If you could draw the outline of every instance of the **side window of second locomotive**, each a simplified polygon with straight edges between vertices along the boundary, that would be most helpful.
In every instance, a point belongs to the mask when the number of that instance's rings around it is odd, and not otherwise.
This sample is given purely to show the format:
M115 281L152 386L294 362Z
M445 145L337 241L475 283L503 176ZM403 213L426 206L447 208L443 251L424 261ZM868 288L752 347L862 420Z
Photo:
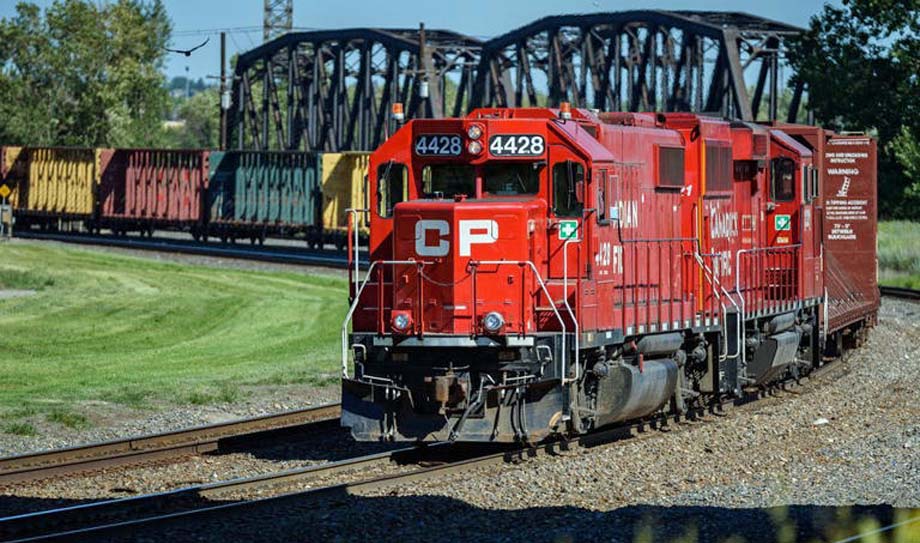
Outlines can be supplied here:
M581 164L570 161L557 163L553 168L553 213L558 217L581 217L583 213L583 203L578 191L583 190L584 180L584 169Z
M607 169L602 169L598 171L596 178L596 191L597 195L596 200L596 212L597 222L600 224L608 224L607 210L608 202L609 202L607 192Z
M377 186L377 197L378 207L377 212L380 217L387 218L392 216L394 206L398 203L407 200L407 169L405 165L400 164L393 162L389 162L378 167Z
M771 159L771 192L773 200L779 202L787 202L795 200L795 163L792 159L784 157Z

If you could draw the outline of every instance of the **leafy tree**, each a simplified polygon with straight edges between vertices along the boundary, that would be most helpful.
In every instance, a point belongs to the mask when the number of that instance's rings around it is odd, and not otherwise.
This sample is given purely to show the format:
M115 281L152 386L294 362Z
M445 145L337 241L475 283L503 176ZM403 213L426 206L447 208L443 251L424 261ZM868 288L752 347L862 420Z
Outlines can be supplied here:
M844 0L841 8L825 5L821 13L812 18L808 31L792 46L790 61L795 71L794 78L805 82L809 89L809 105L822 125L841 130L860 130L872 132L879 140L880 215L920 218L920 206L909 198L910 172L917 171L918 154L908 151L920 131L920 0Z
M904 174L908 179L910 183L905 194L910 198L912 205L920 205L920 139L908 130L907 126L902 126L901 133L895 138L894 138L889 146L894 155L903 168Z
M0 119L0 143L26 145L151 146L161 142L164 134L161 124L168 105L168 96L162 71L171 24L161 0L117 0L101 3L84 0L57 0L43 12L33 3L20 2L13 17L0 19Z
M216 149L219 145L219 91L213 87L209 87L189 98L180 100L178 106L178 118L184 121L184 126L170 130L169 146L179 148L209 148Z

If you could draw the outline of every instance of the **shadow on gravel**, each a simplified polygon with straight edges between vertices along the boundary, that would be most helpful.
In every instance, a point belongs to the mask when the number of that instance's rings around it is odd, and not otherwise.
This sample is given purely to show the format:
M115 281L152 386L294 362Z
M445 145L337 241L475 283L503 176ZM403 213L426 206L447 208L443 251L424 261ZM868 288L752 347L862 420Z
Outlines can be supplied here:
M307 510L303 505L276 509L269 517L274 519L276 531L269 525L258 527L259 521L252 522L252 515L235 526L233 533L245 541L250 537L266 541L452 541L552 542L695 543L750 543L835 542L920 516L920 509L897 509L887 505L833 507L829 506L796 505L767 508L744 508L637 505L601 512L572 507L548 507L509 511L480 509L460 500L442 496L384 497L372 498L342 495L341 500L330 500L326 506ZM920 521L855 540L864 543L920 543ZM212 540L216 541L229 534L225 532Z
M794 505L760 509L693 506L670 507L638 505L602 512L572 507L547 507L518 510L486 510L471 506L464 501L443 496L371 497L352 496L343 493L320 502L291 496L273 502L270 508L252 503L205 518L159 522L154 528L135 529L113 537L91 537L92 541L245 541L310 542L314 541L485 542L553 542L566 543L603 541L629 543L770 543L851 541L865 543L912 543L920 541L920 522L905 522L920 516L920 509L897 509L887 505L843 506ZM903 522L898 528L882 531L878 529Z
M207 454L216 455L238 453L245 453L262 460L277 461L303 461L318 462L325 461L332 462L362 455L366 455L406 447L406 443L387 443L377 442L357 443L352 439L348 430L339 426L338 420L307 432L296 428L261 433L259 443L254 443L247 437L233 437L219 440L217 450Z

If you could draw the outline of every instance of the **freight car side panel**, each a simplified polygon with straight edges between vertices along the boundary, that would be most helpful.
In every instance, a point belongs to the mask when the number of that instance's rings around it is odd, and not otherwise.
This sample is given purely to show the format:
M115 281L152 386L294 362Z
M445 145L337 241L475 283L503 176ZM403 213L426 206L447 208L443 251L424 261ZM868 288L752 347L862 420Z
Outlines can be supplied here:
M347 229L348 221L347 209L362 209L366 206L365 181L368 170L370 153L353 152L349 153L324 153L322 157L323 228L330 231L343 231ZM359 228L361 232L366 234L368 230L366 214L359 214Z
M879 301L877 282L877 148L874 140L864 136L835 136L826 140L823 164L824 172L824 219L823 223L825 281L828 297L828 331L832 332L877 312Z
M9 176L20 189L16 209L20 215L37 215L65 217L89 217L94 211L94 192L99 179L98 172L98 162L101 151L91 148L24 148L14 160L15 164Z
M321 161L320 156L315 153L228 151L210 153L211 183L209 189L209 199L210 219L216 223L235 223L249 225L281 225L298 227L315 225L317 215Z
M112 152L110 160L105 161L106 169L103 175L104 182L100 191L100 201L101 217L105 223L120 220L137 224L179 224L196 223L202 220L202 206L208 183L208 152L201 150L116 149Z

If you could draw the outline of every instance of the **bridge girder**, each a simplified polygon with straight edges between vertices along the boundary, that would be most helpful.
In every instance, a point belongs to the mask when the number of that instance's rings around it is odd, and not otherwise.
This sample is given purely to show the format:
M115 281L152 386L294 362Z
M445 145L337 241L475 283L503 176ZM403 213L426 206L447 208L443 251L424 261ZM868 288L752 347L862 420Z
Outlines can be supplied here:
M633 111L695 111L749 121L756 120L764 99L767 120L776 120L785 83L779 71L786 54L785 42L803 29L739 12L638 11L546 17L486 42L446 30L362 28L289 33L241 55L236 64L230 125L233 148L335 151L373 149L388 136L390 107L397 102L405 104L406 118L458 116L476 107L556 106L565 100L577 107ZM794 87L787 120L796 121L804 88L800 84Z

